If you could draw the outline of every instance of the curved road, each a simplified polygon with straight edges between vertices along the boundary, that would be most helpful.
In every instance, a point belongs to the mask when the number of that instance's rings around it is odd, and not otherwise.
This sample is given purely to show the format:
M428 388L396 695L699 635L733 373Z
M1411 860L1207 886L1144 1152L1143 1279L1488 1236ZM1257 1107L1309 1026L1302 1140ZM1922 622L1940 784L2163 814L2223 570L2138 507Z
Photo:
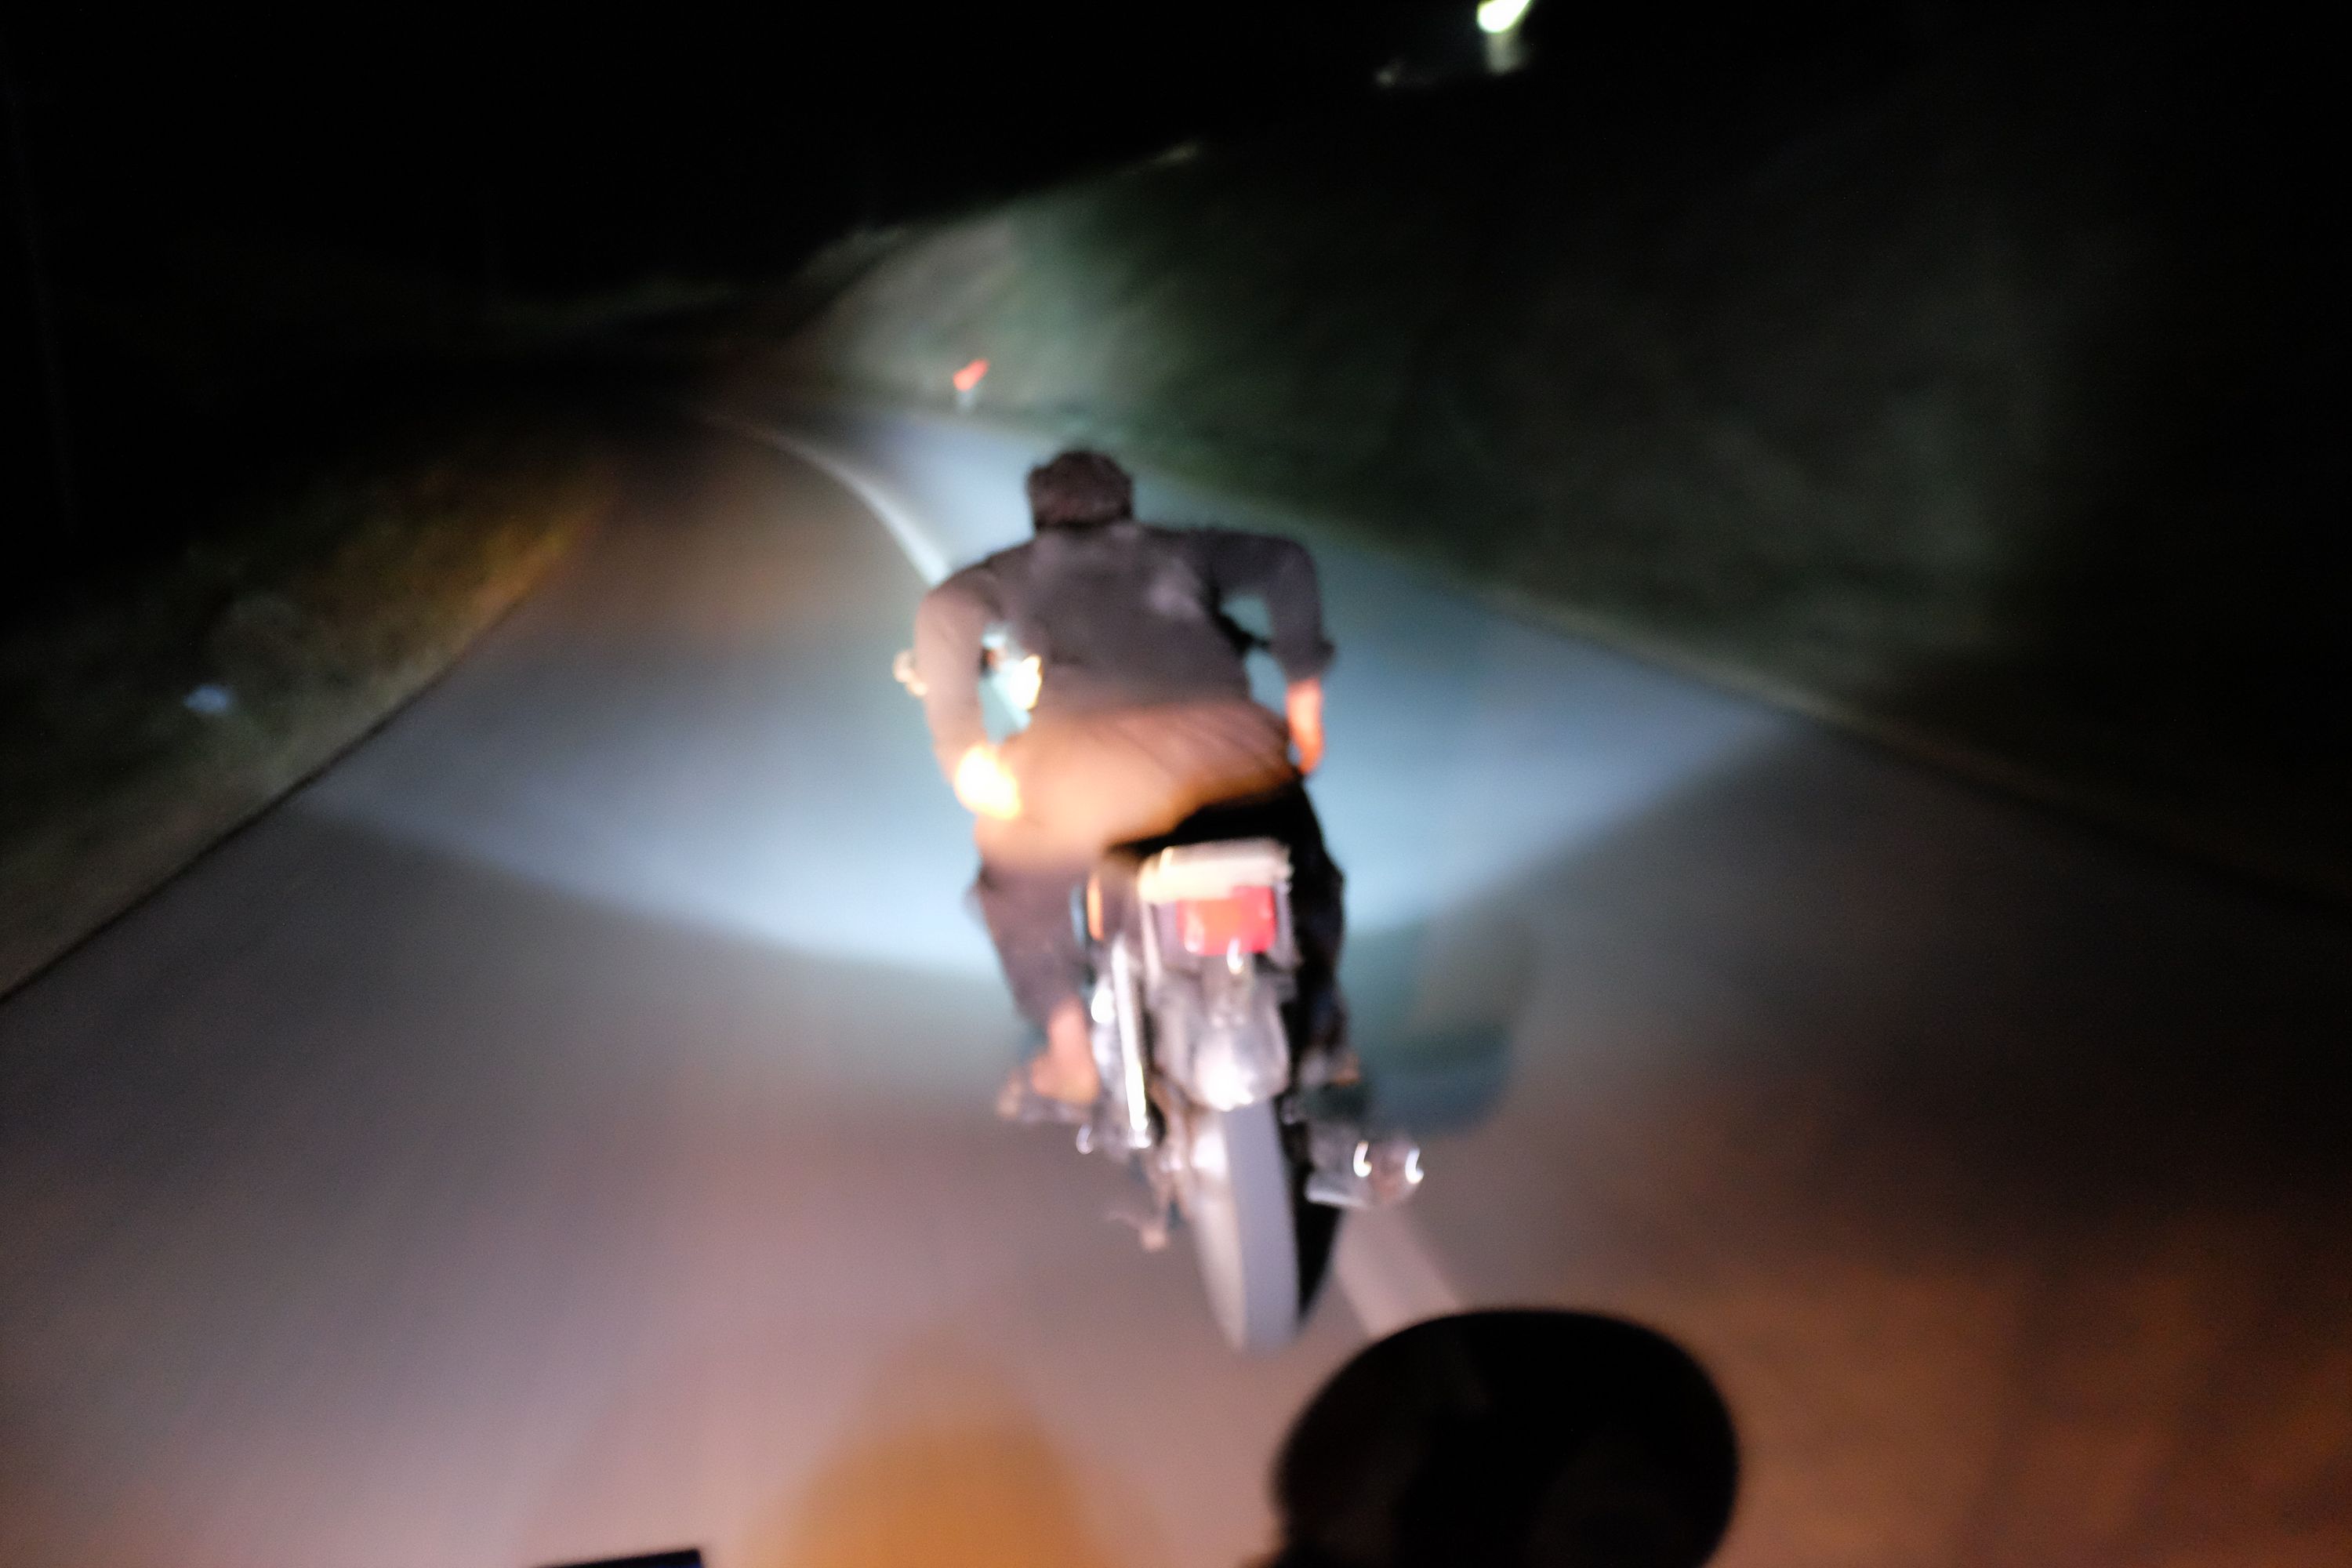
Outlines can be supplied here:
M985 1104L1017 1037L961 897L970 853L910 705L886 676L928 569L1018 535L1022 441L962 425L757 408L648 453L630 500L543 591L382 734L0 1008L0 1563L115 1568L528 1564L700 1542L717 1565L1239 1563L1271 1543L1265 1466L1291 1415L1370 1331L1461 1304L1554 1302L1638 1318L1698 1355L1733 1407L1745 1473L1724 1564L2335 1564L2352 1560L2351 925L2166 863L1611 653L1520 626L1339 548L1321 552L1339 644L1323 809L1352 884L1349 985L1387 1103L1429 1131L1431 1183L1413 1210L1350 1226L1334 1287L1299 1345L1244 1363L1214 1340L1181 1249L1150 1258L1100 1218L1122 1184L1048 1133L999 1128ZM1216 514L1196 497L1147 487L1147 509L1175 520Z

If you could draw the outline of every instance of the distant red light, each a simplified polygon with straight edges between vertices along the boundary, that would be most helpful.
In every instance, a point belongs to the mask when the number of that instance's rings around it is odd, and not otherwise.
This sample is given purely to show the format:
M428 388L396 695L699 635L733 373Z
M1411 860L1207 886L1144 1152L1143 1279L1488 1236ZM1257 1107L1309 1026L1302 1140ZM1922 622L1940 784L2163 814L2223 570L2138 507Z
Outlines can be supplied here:
M959 394L969 394L978 387L990 368L988 359L975 358L957 371L952 377L952 384Z

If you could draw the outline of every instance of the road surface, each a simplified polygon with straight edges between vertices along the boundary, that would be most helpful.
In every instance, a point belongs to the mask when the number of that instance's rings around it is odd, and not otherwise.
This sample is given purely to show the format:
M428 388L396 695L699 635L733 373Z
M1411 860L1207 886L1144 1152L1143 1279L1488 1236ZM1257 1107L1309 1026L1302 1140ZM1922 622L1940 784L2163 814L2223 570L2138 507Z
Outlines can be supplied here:
M1048 1132L1000 1128L985 1107L1019 1039L961 895L970 850L911 705L887 677L929 568L1018 537L1021 439L972 426L734 404L710 426L648 444L628 500L539 595L384 731L0 1007L0 1563L141 1568L503 1568L699 1542L719 1568L877 1564L1238 1564L1271 1545L1266 1464L1291 1415L1368 1335L1459 1304L1554 1303L1635 1318L1698 1356L1732 1407L1744 1474L1722 1564L2335 1564L2352 1560L2351 922L2207 877L1633 660L1509 622L1376 560L1323 551L1337 639L1322 808L1352 885L1349 982L1385 1103L1427 1131L1431 1181L1412 1211L1353 1227L1310 1331L1282 1355L1244 1362L1215 1340L1181 1248L1151 1258L1101 1218L1121 1182ZM1147 485L1146 504L1176 521L1210 514L1201 498Z

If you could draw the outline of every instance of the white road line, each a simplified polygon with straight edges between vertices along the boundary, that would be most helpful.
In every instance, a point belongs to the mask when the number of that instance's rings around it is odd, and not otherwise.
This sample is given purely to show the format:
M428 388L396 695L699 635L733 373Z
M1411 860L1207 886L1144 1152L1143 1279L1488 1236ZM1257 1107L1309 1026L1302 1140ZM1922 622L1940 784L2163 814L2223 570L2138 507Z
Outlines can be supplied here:
M1433 1258L1417 1226L1406 1210L1390 1209L1349 1214L1341 1224L1332 1265L1337 1282L1367 1335L1376 1341L1418 1321L1462 1311L1465 1304Z
M1332 1263L1335 1280L1369 1339L1378 1340L1416 1322L1462 1311L1465 1303L1441 1270L1409 1212L1391 1209L1349 1214L1341 1225ZM705 423L804 460L849 489L878 518L927 583L938 583L948 574L947 552L880 482L852 461L797 433L772 428L719 409L697 408L694 414Z
M879 519L928 584L938 584L949 574L948 555L877 479L853 463L793 432L767 427L719 409L696 408L695 415L708 424L803 459L849 489Z

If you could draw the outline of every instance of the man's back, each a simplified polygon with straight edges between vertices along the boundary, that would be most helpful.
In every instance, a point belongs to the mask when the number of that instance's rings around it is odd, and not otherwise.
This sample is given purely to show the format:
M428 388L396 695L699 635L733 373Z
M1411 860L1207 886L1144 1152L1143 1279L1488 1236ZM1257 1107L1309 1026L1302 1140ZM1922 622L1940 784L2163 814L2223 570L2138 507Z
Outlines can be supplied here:
M1037 715L1045 717L1249 695L1244 660L1252 641L1223 611L1234 597L1259 597L1266 606L1273 654L1291 682L1313 679L1329 660L1311 556L1287 539L1223 531L1164 529L1124 520L1079 527L1055 527L959 573L928 595L917 618L916 655L935 742L945 764L985 738L974 682L982 638L991 626L1003 626L1042 665Z

